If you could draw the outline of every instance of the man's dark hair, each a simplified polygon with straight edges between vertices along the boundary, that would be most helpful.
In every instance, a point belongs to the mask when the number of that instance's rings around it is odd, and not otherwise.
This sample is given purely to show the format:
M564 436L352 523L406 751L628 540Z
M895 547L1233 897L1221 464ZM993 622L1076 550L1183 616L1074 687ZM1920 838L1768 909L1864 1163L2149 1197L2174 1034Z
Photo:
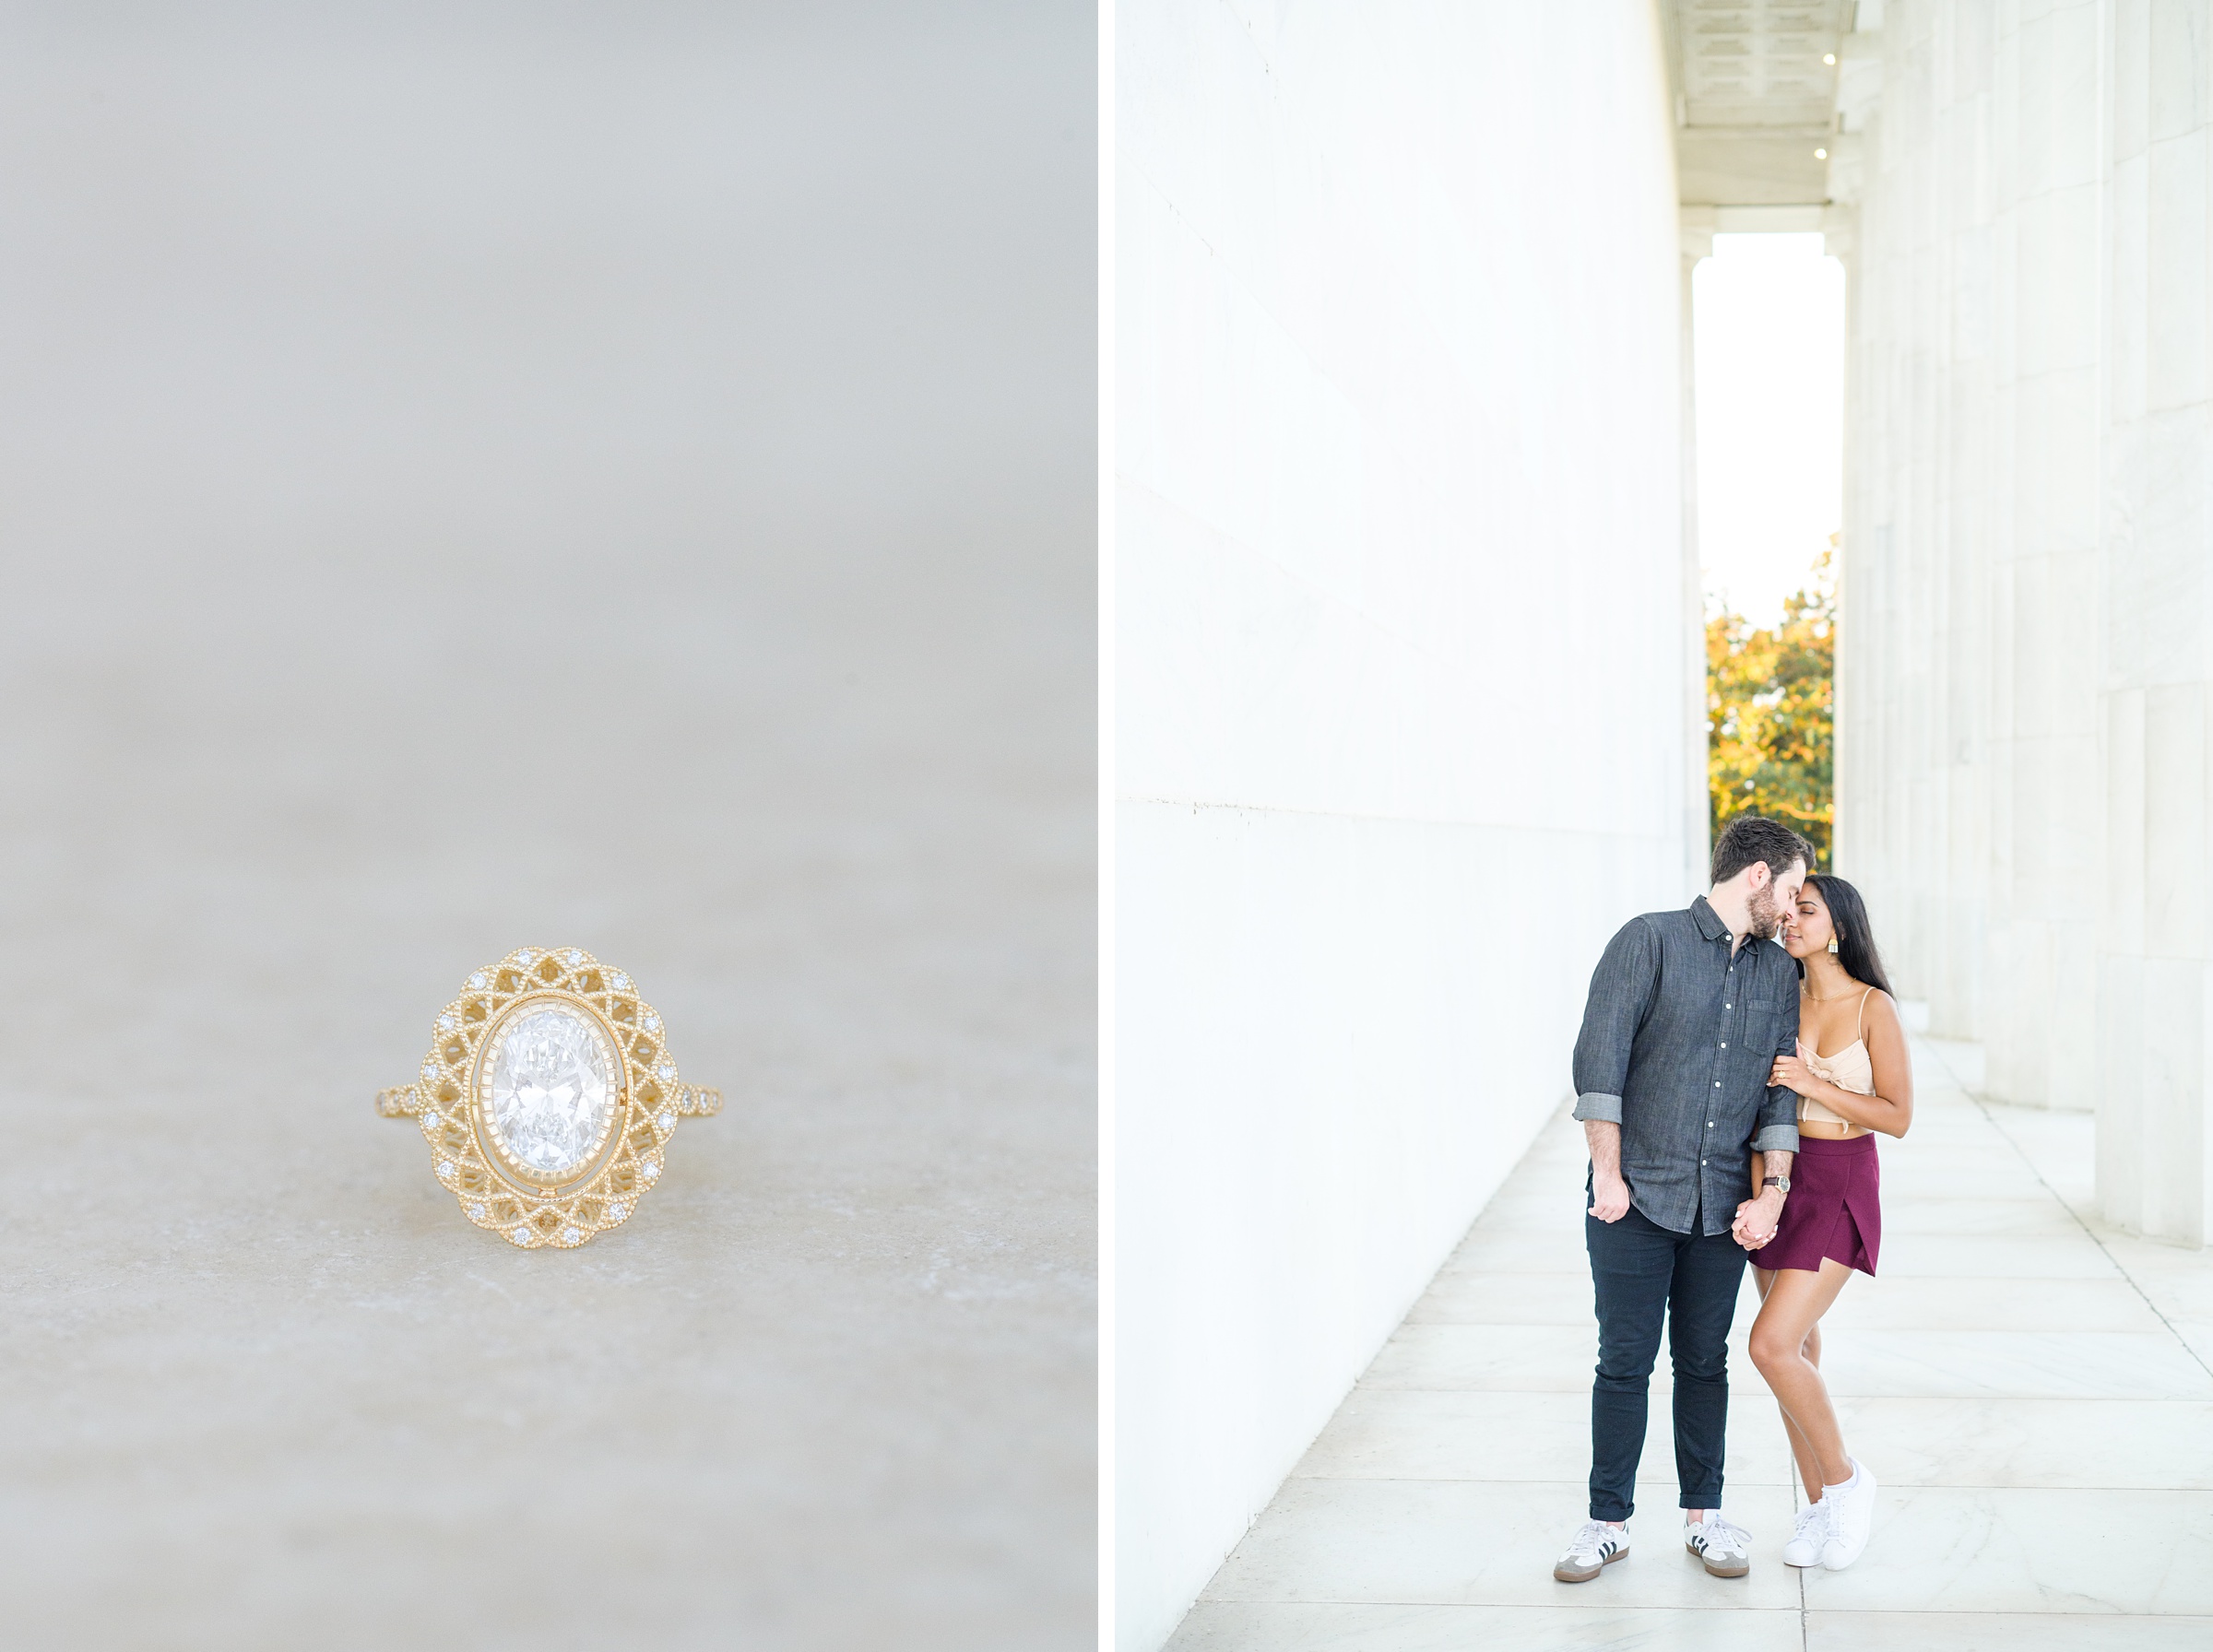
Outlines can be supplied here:
M1793 862L1803 862L1809 873L1816 866L1815 852L1806 839L1781 823L1756 815L1739 814L1728 821L1712 847L1710 883L1717 885L1725 882L1754 863L1764 862L1774 878L1787 873Z

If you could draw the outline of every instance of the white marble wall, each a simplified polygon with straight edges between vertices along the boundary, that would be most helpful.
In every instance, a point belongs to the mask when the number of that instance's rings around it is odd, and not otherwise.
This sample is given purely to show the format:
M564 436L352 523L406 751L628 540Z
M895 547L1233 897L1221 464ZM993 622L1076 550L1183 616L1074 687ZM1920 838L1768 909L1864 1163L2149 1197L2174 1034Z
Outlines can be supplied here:
M1589 968L1627 915L1688 899L1703 868L1693 720L1695 584L1685 577L1681 490L1680 267L1663 64L1651 9L1640 0L1296 8L1148 0L1118 8L1116 501L1116 1521L1118 1646L1158 1646L1561 1098Z
M2207 390L2208 44L2213 0L2077 0L2072 4L1903 0L1883 11L1881 90L1859 148L1840 726L1839 869L1865 882L1904 992L1931 1000L1935 1030L1986 1041L1992 1092L2015 1102L2099 1110L2101 1198L2110 1215L2144 1232L2198 1245L2208 1235L2204 1038L2208 1020L2207 870L2213 855L2204 708L2213 657L2205 493L2213 478Z

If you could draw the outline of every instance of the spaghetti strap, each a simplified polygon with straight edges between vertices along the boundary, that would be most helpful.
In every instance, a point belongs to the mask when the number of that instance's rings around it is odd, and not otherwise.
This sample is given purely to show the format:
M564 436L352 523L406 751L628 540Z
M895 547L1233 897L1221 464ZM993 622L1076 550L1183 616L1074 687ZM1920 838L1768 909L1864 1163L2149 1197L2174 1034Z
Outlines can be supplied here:
M1864 992L1857 1009L1855 1028L1855 1033L1864 1040L1864 1005L1868 997L1874 989L1870 985Z

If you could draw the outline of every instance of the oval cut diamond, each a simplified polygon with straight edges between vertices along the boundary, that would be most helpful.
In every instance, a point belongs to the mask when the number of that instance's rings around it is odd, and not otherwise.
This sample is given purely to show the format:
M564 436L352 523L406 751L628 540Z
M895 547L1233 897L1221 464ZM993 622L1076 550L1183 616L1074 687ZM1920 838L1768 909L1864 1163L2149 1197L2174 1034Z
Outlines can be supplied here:
M502 1028L486 1064L489 1121L503 1146L523 1166L556 1179L582 1166L606 1139L616 1101L613 1056L603 1035L581 1012L550 1004L526 1011Z

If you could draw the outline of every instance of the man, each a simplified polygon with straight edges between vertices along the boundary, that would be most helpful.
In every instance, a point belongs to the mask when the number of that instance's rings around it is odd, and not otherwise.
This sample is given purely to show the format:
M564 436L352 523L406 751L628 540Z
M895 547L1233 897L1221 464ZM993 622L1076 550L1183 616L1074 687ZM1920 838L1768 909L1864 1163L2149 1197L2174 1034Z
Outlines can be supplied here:
M1600 1351L1593 1389L1589 1520L1555 1567L1556 1579L1581 1583L1628 1552L1627 1527L1646 1431L1648 1385L1665 1315L1675 1381L1674 1429L1686 1544L1715 1576L1743 1576L1749 1569L1749 1535L1721 1516L1727 1398L1726 1346L1747 1253L1773 1237L1798 1143L1794 1094L1767 1083L1776 1056L1794 1054L1800 997L1794 962L1772 940L1793 909L1814 855L1803 837L1773 820L1741 815L1726 825L1713 849L1710 890L1685 910L1636 917L1610 941L1593 975L1574 1058L1575 1117L1583 1122L1591 1160L1586 1236L1595 1291ZM1763 1154L1762 1190L1746 1199L1750 1153Z

